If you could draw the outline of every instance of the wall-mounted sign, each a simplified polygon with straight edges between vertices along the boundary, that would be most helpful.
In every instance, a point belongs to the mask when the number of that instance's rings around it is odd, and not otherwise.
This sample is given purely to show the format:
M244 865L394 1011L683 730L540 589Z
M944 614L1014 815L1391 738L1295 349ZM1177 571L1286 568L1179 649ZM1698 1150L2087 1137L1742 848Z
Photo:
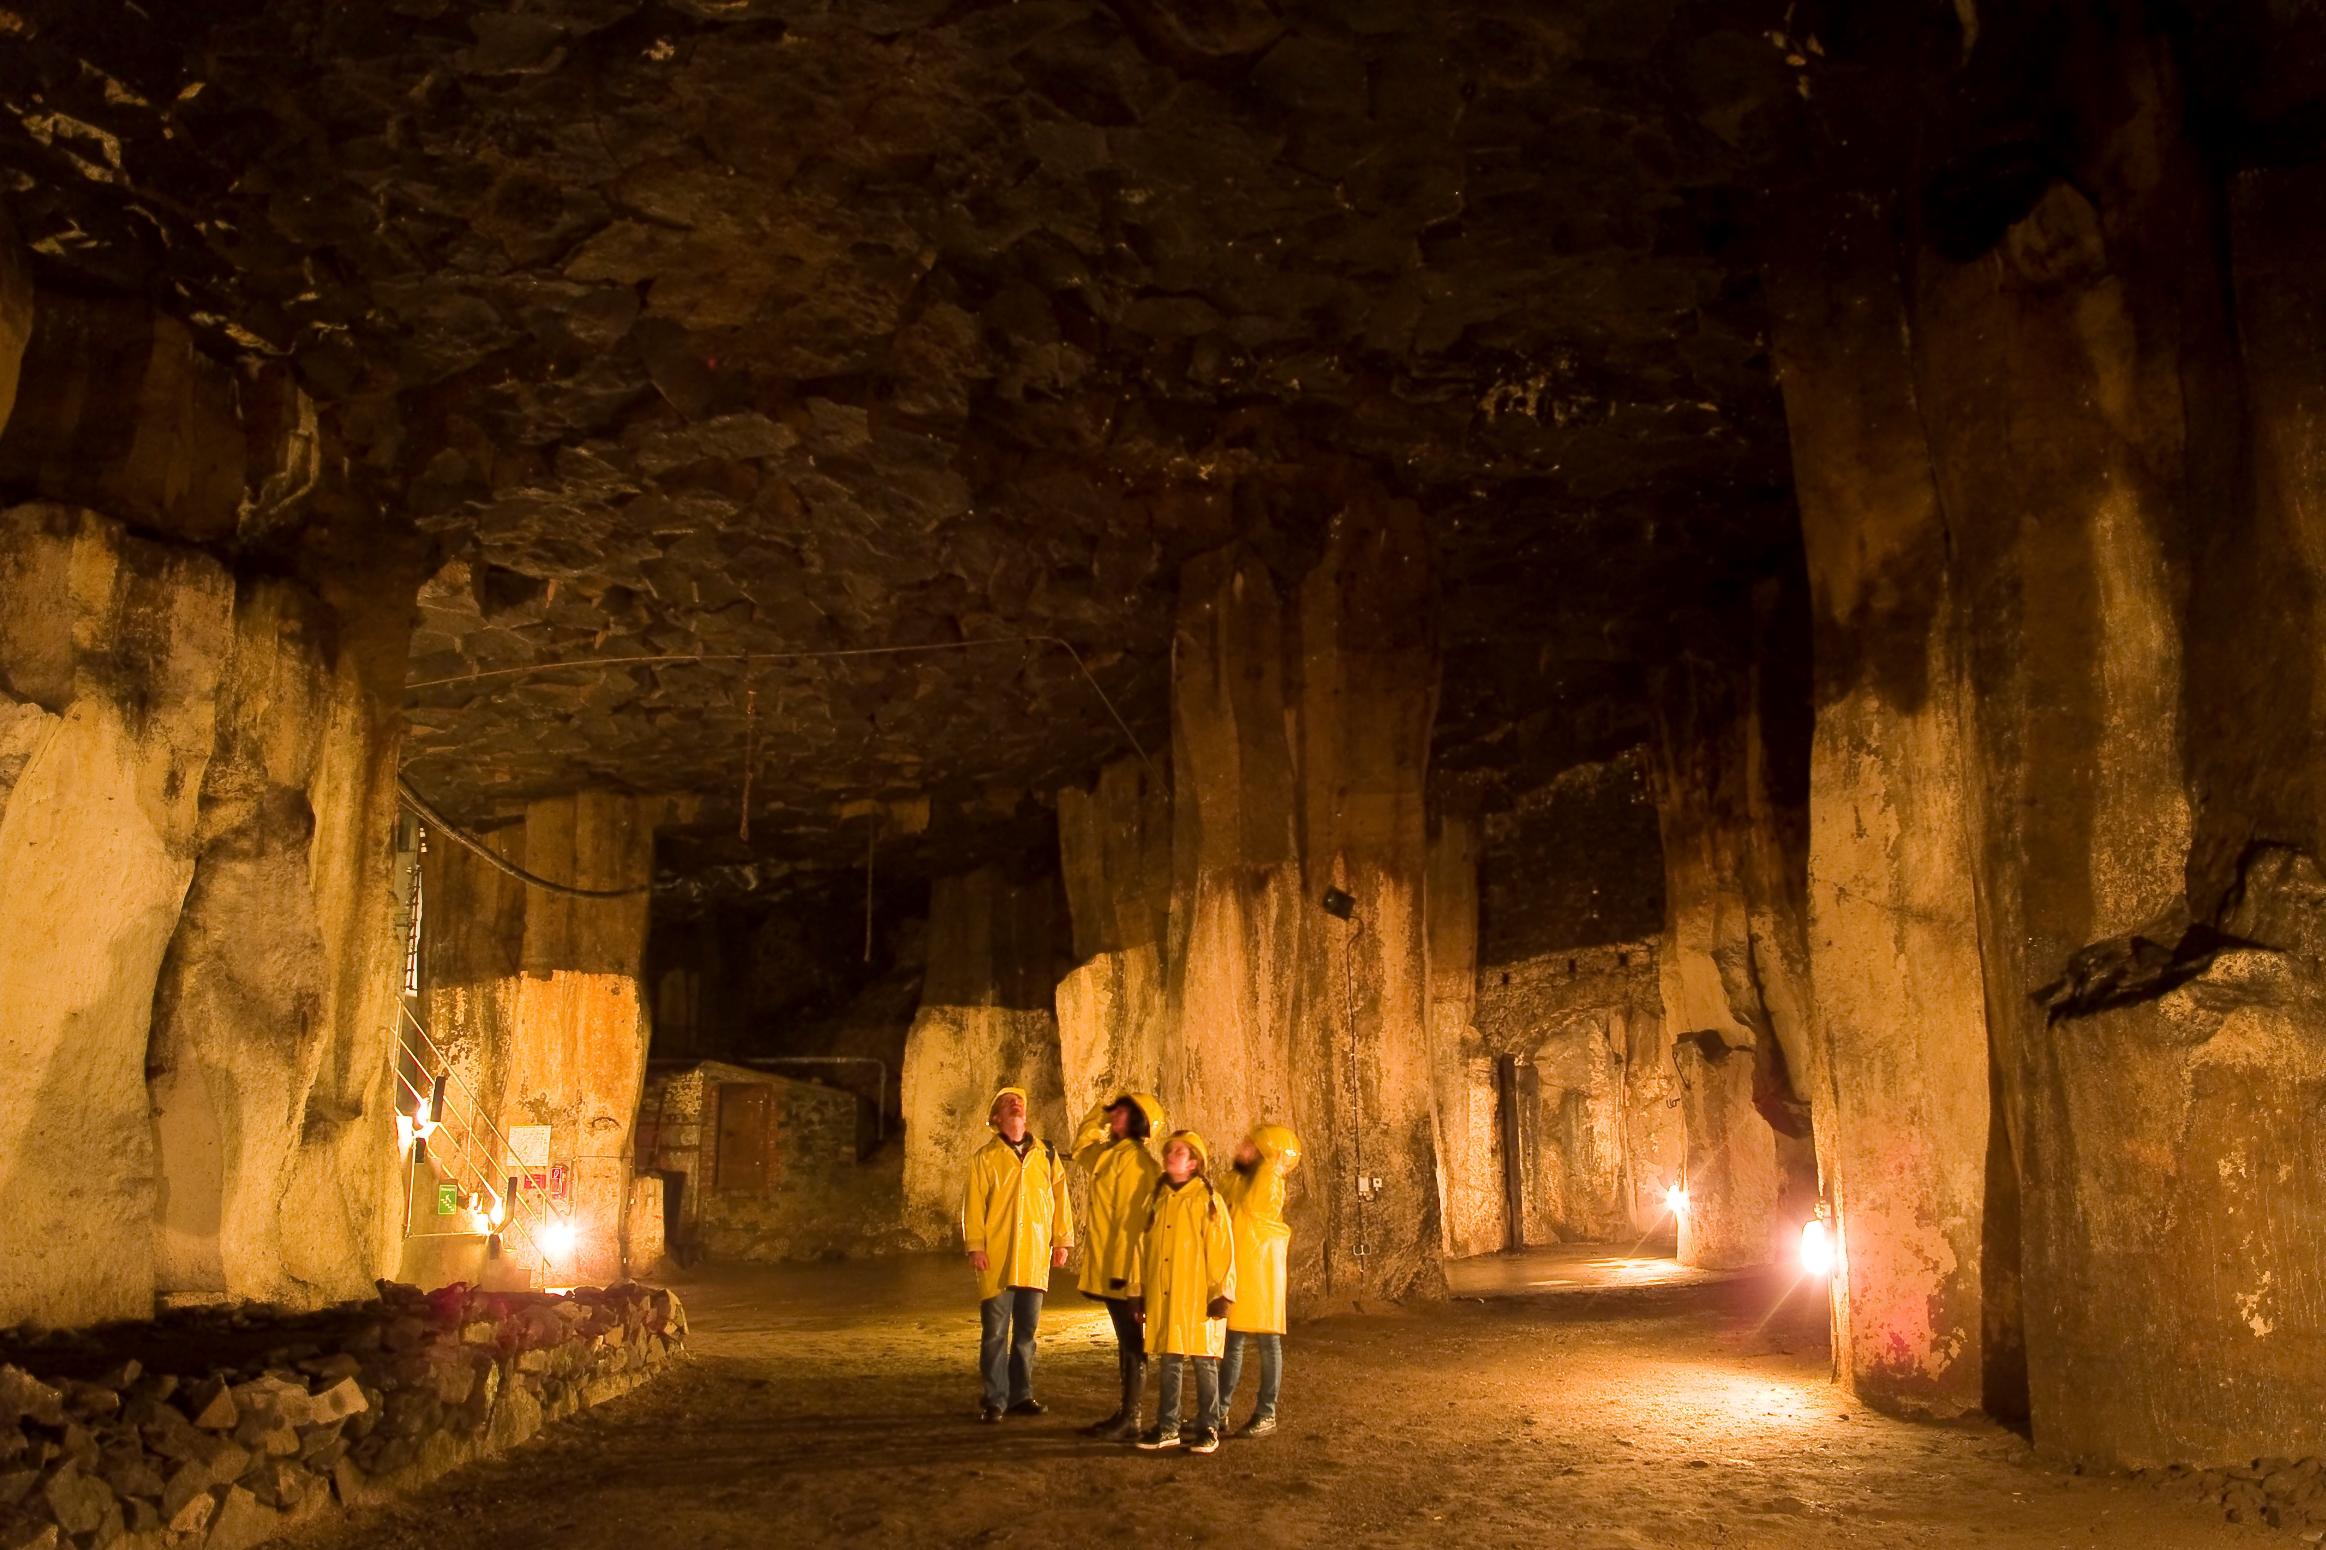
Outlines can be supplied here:
M549 1171L549 1193L552 1199L559 1202L567 1202L570 1198L571 1175L569 1165L561 1162L552 1166Z
M548 1166L551 1142L551 1127L546 1125L519 1125L512 1128L509 1134L513 1162L521 1169L533 1170L544 1169Z
M437 1185L436 1196L436 1213L440 1216L452 1216L459 1210L459 1188L454 1182L441 1182Z

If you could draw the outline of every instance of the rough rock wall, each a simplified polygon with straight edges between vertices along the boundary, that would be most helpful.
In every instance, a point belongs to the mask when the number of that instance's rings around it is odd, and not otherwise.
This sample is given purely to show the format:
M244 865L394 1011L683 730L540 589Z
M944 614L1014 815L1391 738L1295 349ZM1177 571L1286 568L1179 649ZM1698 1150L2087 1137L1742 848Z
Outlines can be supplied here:
M2191 143L2173 51L2130 8L2093 1L1992 17L1955 97L2041 109L2043 176L2005 177L1959 142L1967 122L1910 114L1940 129L1785 242L1772 284L1821 622L1817 870L1822 899L1817 986L1839 1104L1878 1099L1909 1172L1842 1174L1848 1320L1872 1314L1857 1284L1882 1239L1923 1290L1924 1340L1868 1394L1898 1408L2008 1408L2017 1381L2039 1447L2102 1464L2206 1463L2319 1452L2326 1283L2309 1243L2326 1212L2311 1181L2321 1004L2314 629L2318 580L2314 454L2321 340L2314 174L2248 173L2224 188ZM1877 929L1839 887L1921 913ZM1960 979L1975 969L1982 993L1978 1019ZM1985 1147L1967 1144L1985 1091Z
M1430 836L1425 892L1429 987L1429 1031L1444 1251L1455 1258L1496 1251L1509 1245L1495 1059L1487 1052L1477 1026L1480 825L1474 817L1448 813Z
M1664 1193L1683 1173L1680 1094L1662 1007L1657 945L1664 923L1663 861L1644 748L1613 759L1572 767L1486 816L1482 845L1476 1019L1484 1052L1494 1059L1508 1058L1518 1134L1522 1242L1624 1241L1673 1231ZM1494 1091L1473 1092L1473 1110L1496 1103Z
M1059 793L1059 849L1072 929L1075 965L1057 984L1056 999L1068 1120L1075 1123L1090 1105L1130 1090L1160 1091L1168 1022L1168 950L1172 872L1172 829L1169 793L1159 776L1134 760L1105 768L1092 791L1069 787Z
M394 748L375 713L380 687L318 597L286 580L243 581L218 694L216 748L201 785L195 870L156 990L148 1064L162 1171L156 1254L161 1290L295 1303L348 1295L368 1284L381 1261L383 1202L392 1177L384 1053L393 985L383 911L387 877L381 842L394 818L380 791Z
M551 1164L566 1168L578 1263L549 1266L554 1284L619 1278L634 1163L633 1140L650 1031L643 982L649 896L643 891L605 899L578 898L528 886L442 836L435 836L423 861L421 1021L460 1079L505 1137L520 1125L549 1125ZM651 880L654 829L663 809L652 799L593 790L529 803L522 821L479 836L497 853L542 877L587 888L628 888Z
M234 583L208 556L131 536L118 524L76 508L32 504L0 513L0 870L11 882L0 894L0 1057L12 1074L0 1099L0 1208L8 1218L10 1251L0 1254L0 1323L28 1319L60 1325L151 1314L153 1303L157 1151L145 1071L156 983L196 867L203 777L215 749L219 676L231 639Z
M1680 1097L1670 1041L1664 1034L1653 938L1639 941L1527 954L1481 965L1476 1016L1482 1047L1489 1061L1509 1057L1516 1092L1522 1244L1624 1241L1673 1229L1663 1196L1682 1174ZM1497 1101L1490 1087L1474 1101L1482 1107Z
M1836 1213L1835 1335L1840 1371L1860 1393L1895 1410L1954 1415L1982 1403L1984 1205L1988 1188L1990 1071L1974 848L1979 809L1946 532L1919 417L1893 231L1870 201L1845 201L1811 224L1772 278L1776 354L1788 408L1814 613L1816 726L1812 746L1809 926L1820 1058L1810 1085L1827 1198Z
M1173 662L1173 880L1169 1013L1172 1031L1159 1090L1177 1126L1193 1127L1209 1137L1238 1136L1263 1117L1296 1122L1292 1037L1299 984L1301 933L1312 902L1303 879L1296 822L1298 787L1291 723L1294 689L1287 679L1288 627L1279 591L1266 563L1255 552L1233 547L1192 561L1182 572ZM1303 1169L1310 1186L1293 1190L1292 1210L1307 1211L1319 1174L1313 1154ZM1296 1219L1295 1242L1320 1238L1317 1221Z
M1334 1295L1426 1295L1443 1290L1424 890L1429 863L1424 791L1438 688L1437 597L1428 537L1416 506L1358 489L1335 516L1323 558L1304 580L1300 592L1299 727L1302 862L1310 895L1332 884L1355 896L1355 916L1345 924L1310 909L1304 913L1303 973L1294 1026L1294 1114L1310 1147L1307 1161L1338 1224L1321 1244L1324 1287ZM1309 1263L1296 1236L1294 1266ZM1330 1181L1353 1179L1357 1189L1335 1189ZM1298 1074L1330 1073L1325 1084Z
M1814 1088L1817 1056L1810 1037L1804 888L1807 820L1805 695L1794 674L1807 655L1791 638L1799 599L1773 582L1757 589L1739 629L1749 643L1740 663L1686 658L1661 675L1655 689L1656 733L1651 773L1661 831L1667 925L1657 956L1665 1024L1677 1052L1689 1131L1685 1170L1689 1204L1680 1246L1683 1261L1728 1267L1769 1261L1801 1224L1782 1220L1776 1205L1791 1192L1786 1175L1805 1171L1808 1163L1778 1137L1806 1142L1812 1128L1800 1081Z
M1260 553L1237 545L1193 559L1182 573L1173 675L1173 787L1169 797L1134 763L1109 769L1094 792L1061 795L1061 838L1079 963L1056 989L1068 1087L1078 1106L1126 1084L1153 1082L1177 1126L1193 1127L1224 1147L1262 1120L1289 1121L1303 1133L1309 1157L1291 1197L1294 1284L1300 1297L1406 1296L1443 1287L1435 1027L1443 1020L1458 1063L1472 956L1457 890L1471 855L1458 841L1436 856L1450 894L1439 929L1448 993L1434 991L1425 903L1432 857L1422 803L1436 687L1435 597L1425 534L1414 509L1361 490L1346 501L1292 611ZM1328 884L1354 896L1352 920L1333 918L1317 902Z
M927 960L921 1003L907 1037L903 1066L905 1216L907 1231L925 1247L957 1244L962 1183L968 1159L990 1136L987 1124L993 1094L1004 1085L1022 1086L1030 1095L1029 1118L1034 1133L1062 1149L1072 1141L1061 1060L1059 1025L1052 1006L1062 934L1060 886L1055 876L1018 883L992 868L938 880L932 887Z
M515 989L517 1038L506 1047L499 1106L504 1131L521 1124L551 1125L551 1157L572 1166L572 1206L579 1234L573 1281L598 1282L620 1278L622 1235L633 1164L633 1132L643 1081L649 1031L642 984L649 898L644 891L609 899L586 899L531 889L525 901L520 975ZM593 791L531 802L524 819L526 867L539 875L587 888L629 887L652 880L655 804L633 796Z

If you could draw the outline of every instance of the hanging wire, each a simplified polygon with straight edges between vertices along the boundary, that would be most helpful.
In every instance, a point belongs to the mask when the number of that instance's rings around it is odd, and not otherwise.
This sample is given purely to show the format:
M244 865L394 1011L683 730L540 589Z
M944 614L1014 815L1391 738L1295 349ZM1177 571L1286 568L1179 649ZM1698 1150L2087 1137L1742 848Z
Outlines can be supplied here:
M399 773L397 780L398 797L419 817L452 840L475 853L498 870L530 886L566 896L590 899L608 899L647 893L651 887L651 882L625 887L598 889L586 888L541 877L511 862L450 821Z
M1122 714L1097 681L1072 643L1053 635L1023 635L951 642L762 653L685 653L573 659L486 670L406 683L407 692L433 688L586 668L736 661L745 663L871 657L954 650L1003 645L1052 645L1066 652L1083 680L1087 682L1132 750L1151 773L1160 773Z

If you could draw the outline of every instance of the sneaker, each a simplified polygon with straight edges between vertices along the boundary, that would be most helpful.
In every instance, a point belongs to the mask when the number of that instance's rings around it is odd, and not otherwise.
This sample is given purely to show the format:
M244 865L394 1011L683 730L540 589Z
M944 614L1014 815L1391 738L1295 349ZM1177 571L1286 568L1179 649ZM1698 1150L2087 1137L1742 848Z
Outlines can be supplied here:
M981 1423L997 1423L1001 1420L1003 1412L1000 1407L990 1404L981 1404L977 1420Z
M1188 1445L1189 1451L1198 1455L1208 1455L1217 1451L1220 1444L1220 1433L1208 1428L1195 1434Z
M1005 1414L1012 1416L1038 1416L1047 1413L1048 1407L1031 1396L1008 1407Z
M1175 1430L1166 1432L1158 1428L1151 1428L1137 1436L1136 1445L1141 1450L1152 1451L1176 1448L1181 1444L1180 1434Z
M1273 1416L1255 1417L1233 1434L1239 1439L1250 1439L1268 1436L1276 1432L1278 1428L1277 1419Z

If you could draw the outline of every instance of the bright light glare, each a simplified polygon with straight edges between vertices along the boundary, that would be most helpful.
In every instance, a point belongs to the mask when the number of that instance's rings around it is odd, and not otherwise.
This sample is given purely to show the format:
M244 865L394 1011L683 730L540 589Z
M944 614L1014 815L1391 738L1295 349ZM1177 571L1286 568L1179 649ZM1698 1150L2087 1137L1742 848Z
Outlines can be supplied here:
M1682 1186L1675 1184L1667 1189L1665 1196L1665 1203L1669 1212L1676 1217L1685 1215L1689 1207L1689 1197L1687 1191Z
M1801 1240L1801 1262L1806 1274L1821 1277L1829 1274L1833 1266L1833 1247L1826 1223L1821 1219L1811 1219L1803 1228Z
M553 1221L546 1224L541 1230L541 1245L545 1256L554 1259L562 1259L571 1254L576 1244L578 1236L576 1229L569 1221Z

